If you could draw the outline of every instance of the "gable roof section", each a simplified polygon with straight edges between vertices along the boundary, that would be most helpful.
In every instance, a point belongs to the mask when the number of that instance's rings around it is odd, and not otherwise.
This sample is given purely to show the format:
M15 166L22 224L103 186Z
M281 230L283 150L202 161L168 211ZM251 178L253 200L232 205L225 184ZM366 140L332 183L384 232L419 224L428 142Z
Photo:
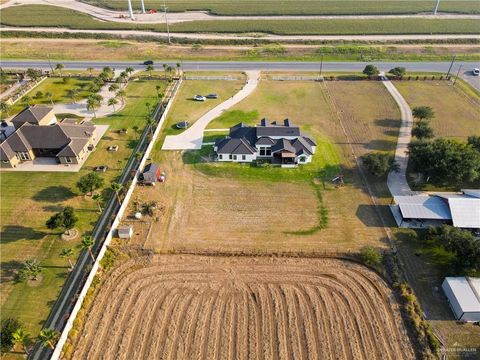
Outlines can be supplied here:
M56 156L58 157L62 157L66 156L70 157L77 156L80 152L86 145L89 141L89 139L87 138L72 138L69 144L62 149Z
M45 126L34 125L27 123L23 125L16 131L23 134L30 144L32 148L43 149L58 149L62 148L70 143L70 139L63 130L58 124Z
M394 199L399 206L401 213L404 218L424 219L447 220L452 219L452 215L446 201L438 197L421 195L416 195L414 196L395 196Z
M298 127L294 127L277 125L259 126L257 124L256 131L256 136L261 137L265 136L267 137L271 136L280 137L289 137L300 136L300 130Z
M310 145L303 137L300 137L291 142L294 147L297 155L305 154L307 155L311 155L313 154L313 150Z
M286 139L280 139L271 147L272 153L274 153L283 151L287 151L292 153L296 153L296 149L295 148L291 143L291 142Z
M465 197L463 198L449 198L448 201L452 217L453 225L457 227L466 228L480 228L480 198Z
M5 141L4 142L0 144L0 160L9 160L15 157L15 153L11 148L9 144Z
M255 145L270 145L270 146L274 144L275 142L276 141L268 137L261 137L256 141Z
M23 110L10 121L15 124L21 124L26 123L37 124L47 115L54 109L48 106L40 105L35 105L27 107Z
M217 145L218 146L217 153L222 154L250 155L256 153L257 150L250 145L245 139L231 138L226 138Z
M23 133L20 130L23 126L21 128L16 131L5 140L5 141L10 147L14 152L26 152L31 151L32 147L29 142L25 137Z
M466 195L468 195L476 198L480 198L480 189L461 189L462 192Z

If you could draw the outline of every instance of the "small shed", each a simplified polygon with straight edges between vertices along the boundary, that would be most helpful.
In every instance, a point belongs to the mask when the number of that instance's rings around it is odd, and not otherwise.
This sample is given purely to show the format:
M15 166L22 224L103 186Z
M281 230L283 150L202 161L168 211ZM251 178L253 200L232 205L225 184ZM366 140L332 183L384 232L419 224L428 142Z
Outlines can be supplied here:
M126 239L130 239L133 235L133 230L132 226L128 225L122 225L117 228L118 236L119 238Z
M442 285L442 289L447 297L450 306L457 320L465 322L473 322L480 321L480 278L464 277L446 277Z
M153 163L148 163L145 167L140 179L144 184L154 184L159 180L161 176L161 172L159 166Z

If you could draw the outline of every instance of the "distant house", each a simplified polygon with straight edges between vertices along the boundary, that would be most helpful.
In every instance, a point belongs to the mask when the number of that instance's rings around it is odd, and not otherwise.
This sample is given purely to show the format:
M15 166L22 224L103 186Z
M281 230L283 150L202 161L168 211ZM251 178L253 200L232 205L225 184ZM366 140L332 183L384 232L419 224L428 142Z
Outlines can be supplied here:
M446 277L442 284L442 288L448 300L448 302L457 320L465 322L473 322L480 321L480 278L464 277Z
M61 123L54 122L51 126L44 123L51 120L50 111L45 111L42 109L41 113L46 116L37 118L38 122L32 119L30 115L34 114L39 115L38 111L29 112L29 116L24 110L11 121L17 119L15 124L16 130L3 141L0 145L0 164L2 168L10 168L15 167L21 162L28 162L40 157L46 157L55 158L59 164L78 164L86 157L93 148L96 138L96 127L90 122L85 122L81 124L76 124L71 122ZM18 116L23 113L22 117Z
M434 225L448 224L456 227L468 229L480 229L480 190L470 189L462 189L460 193L435 193L422 195L404 196L394 196L395 205L390 206L392 212L399 227L425 227L428 225Z
M144 170L140 176L140 180L142 184L148 185L152 185L159 181L162 175L160 169L157 164L152 163L150 163L145 166Z
M281 125L273 121L270 125L266 119L262 119L260 123L253 127L240 123L231 128L228 136L215 142L214 149L216 153L218 161L231 162L251 162L257 160L265 160L284 167L289 167L311 162L316 149L316 144L309 136L302 134L299 127L293 125L289 119L285 119Z
M46 106L42 105L35 105L27 107L18 114L11 120L16 129L20 128L23 124L28 123L34 125L48 125L53 124L57 122L54 112L53 107Z

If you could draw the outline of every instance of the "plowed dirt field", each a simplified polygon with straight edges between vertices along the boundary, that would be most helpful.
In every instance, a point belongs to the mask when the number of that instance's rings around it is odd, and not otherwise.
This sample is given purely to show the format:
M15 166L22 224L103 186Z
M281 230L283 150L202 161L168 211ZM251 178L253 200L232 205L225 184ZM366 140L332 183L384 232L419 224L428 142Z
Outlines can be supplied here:
M391 289L377 274L358 264L343 260L325 259L246 257L229 258L186 255L157 255L150 258L131 260L112 271L101 287L87 315L87 321L75 346L74 359L367 359L414 359L414 354Z

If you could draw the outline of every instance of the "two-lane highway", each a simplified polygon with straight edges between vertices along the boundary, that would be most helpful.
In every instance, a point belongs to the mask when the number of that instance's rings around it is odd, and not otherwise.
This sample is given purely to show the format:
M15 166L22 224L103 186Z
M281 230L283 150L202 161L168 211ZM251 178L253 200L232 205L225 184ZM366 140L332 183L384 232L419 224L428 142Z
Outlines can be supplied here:
M247 70L258 71L320 71L320 62L266 62L246 61L242 62L238 61L231 62L211 61L182 61L182 67L184 71L243 71ZM367 64L374 64L382 71L387 71L394 67L398 66L405 67L408 72L424 72L447 73L450 66L450 62L323 62L322 71L338 71L355 72L362 71ZM77 70L86 70L89 66L97 69L108 66L118 69L123 69L127 67L132 67L136 70L141 70L146 67L140 62L121 62L117 61L107 62L83 61L62 61L66 69ZM480 77L473 76L472 72L473 68L480 67L480 63L470 62L456 62L450 72L455 76L460 66L462 66L461 75L464 79L477 89L480 90ZM20 69L33 68L50 69L52 64L47 61L23 60L0 60L0 64L1 68ZM175 66L174 62L166 61L165 63Z

